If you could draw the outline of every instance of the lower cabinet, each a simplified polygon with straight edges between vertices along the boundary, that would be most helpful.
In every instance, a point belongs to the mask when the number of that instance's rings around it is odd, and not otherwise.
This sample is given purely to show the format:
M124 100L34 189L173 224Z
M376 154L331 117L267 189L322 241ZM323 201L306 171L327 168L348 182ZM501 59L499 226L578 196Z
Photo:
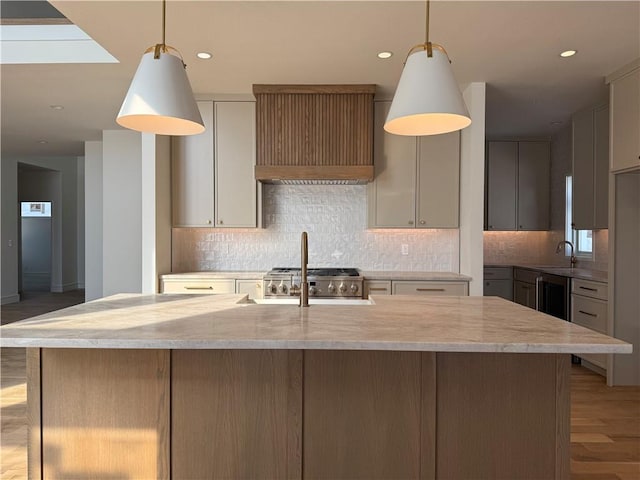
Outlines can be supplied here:
M249 299L263 299L263 284L262 279L236 279L236 286L235 293L244 294L248 295Z
M576 324L607 335L608 302L607 297L608 293L607 288L607 284L600 282L596 282L578 279L572 279L571 308L571 322ZM582 354L578 356L589 364L583 364L587 367L591 364L606 372L607 366L607 356L603 354ZM597 373L604 373L601 370Z
M528 307L534 309L536 308L535 285L523 281L515 280L513 283L513 300L514 302Z
M365 280L363 288L363 298L368 298L370 294L373 295L392 295L392 282L389 280Z
M209 279L187 280L177 280L161 279L161 293L173 293L196 294L210 294L235 293L236 285L234 279Z
M483 276L484 278L483 292L484 296L497 296L508 300L513 301L514 297L513 278L513 268L509 266L503 267L485 267Z
M392 281L392 294L396 295L400 294L409 295L427 295L438 296L442 295L463 296L468 295L468 282L463 281L459 282L416 281Z

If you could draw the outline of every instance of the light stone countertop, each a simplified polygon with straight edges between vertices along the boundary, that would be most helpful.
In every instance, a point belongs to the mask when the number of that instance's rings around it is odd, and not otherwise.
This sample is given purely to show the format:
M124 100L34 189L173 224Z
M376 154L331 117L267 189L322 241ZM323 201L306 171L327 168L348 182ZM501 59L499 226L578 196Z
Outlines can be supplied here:
M509 264L486 264L485 267L505 267L522 268L541 272L551 274L568 277L601 282L604 283L608 283L608 272L604 271L575 267L574 268L557 266L543 265L510 264Z
M471 277L457 273L447 272L418 272L396 271L362 271L361 273L365 280L390 280L413 281L470 281Z
M164 274L159 277L164 280L171 280L184 281L197 280L220 279L260 279L268 272L264 271L201 271L199 272L190 272L180 273Z
M481 352L575 353L631 353L632 345L496 297L373 296L374 305L313 305L307 309L294 305L271 305L247 303L246 296L234 294L222 295L161 295L119 294L0 327L0 347L80 348L229 349L316 349Z

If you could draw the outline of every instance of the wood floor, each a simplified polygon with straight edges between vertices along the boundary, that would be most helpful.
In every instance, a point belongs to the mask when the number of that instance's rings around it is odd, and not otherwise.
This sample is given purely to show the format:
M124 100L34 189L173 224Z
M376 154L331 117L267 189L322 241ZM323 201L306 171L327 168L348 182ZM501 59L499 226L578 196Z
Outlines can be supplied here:
M604 378L580 366L573 365L571 379L571 464L572 480L640 480L640 387L607 387ZM17 348L5 348L0 353L0 416L1 432L0 455L0 478L7 480L26 479L26 446L27 440L26 415L25 349ZM27 297L23 303L2 306L2 324L78 303L83 302L83 292L73 292L64 294L38 294Z

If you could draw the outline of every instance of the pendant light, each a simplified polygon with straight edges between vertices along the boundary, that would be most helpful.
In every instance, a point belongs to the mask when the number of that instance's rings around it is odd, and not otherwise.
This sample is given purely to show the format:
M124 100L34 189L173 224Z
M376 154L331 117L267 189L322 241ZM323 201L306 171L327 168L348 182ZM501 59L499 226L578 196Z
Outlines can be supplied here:
M384 130L392 134L412 136L432 135L446 133L462 129L471 124L471 120L460 91L451 69L449 58L443 46L429 42L429 16L430 0L426 1L426 42L410 49L384 126Z
M152 46L145 51L122 105L116 120L119 125L136 131L167 135L183 136L202 133L205 129L200 113L196 104L186 72L186 66L179 52L165 43L165 28L166 0L162 0L162 43Z

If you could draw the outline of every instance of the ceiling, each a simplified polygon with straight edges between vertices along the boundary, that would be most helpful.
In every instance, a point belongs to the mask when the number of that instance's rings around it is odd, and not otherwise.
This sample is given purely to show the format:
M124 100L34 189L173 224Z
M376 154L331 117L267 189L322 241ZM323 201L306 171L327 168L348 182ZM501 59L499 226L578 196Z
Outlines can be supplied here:
M605 76L640 56L640 1L537 1L431 1L431 40L447 48L457 80L462 87L471 82L487 82L487 135L492 137L525 136L548 136L569 123L572 113L606 98ZM179 49L188 65L187 72L197 98L218 94L251 94L252 84L374 83L379 86L378 98L391 98L409 48L424 41L424 1L254 1L203 1L169 0L167 6L167 43ZM49 64L0 66L2 155L82 155L84 140L101 140L101 130L118 129L115 118L144 49L161 41L161 0L149 1L51 0L53 5L119 60L120 64ZM565 49L577 49L579 54L566 60L558 56ZM195 58L196 51L211 51L213 59L206 61ZM395 53L389 60L379 60L375 54L385 49ZM50 105L64 105L64 110L52 110Z

